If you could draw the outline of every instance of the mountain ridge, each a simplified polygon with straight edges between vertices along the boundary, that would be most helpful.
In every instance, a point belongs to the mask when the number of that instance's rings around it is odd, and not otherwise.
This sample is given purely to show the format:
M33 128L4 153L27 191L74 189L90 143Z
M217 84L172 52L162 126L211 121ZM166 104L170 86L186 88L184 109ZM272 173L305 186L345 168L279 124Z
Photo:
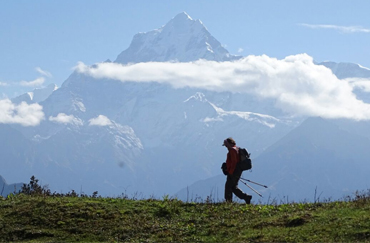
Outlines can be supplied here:
M339 62L339 63L327 61L328 62L322 62L317 65L322 65L332 70L332 71L339 79L343 79L355 77L362 78L370 78L370 69L362 66L358 64L353 63Z

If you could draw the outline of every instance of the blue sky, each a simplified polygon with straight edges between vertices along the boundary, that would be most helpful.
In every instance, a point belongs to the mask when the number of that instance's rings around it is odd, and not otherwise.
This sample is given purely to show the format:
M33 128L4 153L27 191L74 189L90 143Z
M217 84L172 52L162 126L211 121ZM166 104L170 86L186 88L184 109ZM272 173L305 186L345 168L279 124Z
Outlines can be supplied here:
M89 65L109 59L114 60L120 52L128 48L134 34L148 31L161 27L177 14L184 11L194 19L200 19L214 37L220 41L231 53L245 56L263 54L280 59L290 55L306 53L317 61L354 62L370 68L370 1L328 1L226 1L182 0L170 1L166 0L156 1L145 0L127 1L108 0L104 1L83 0L75 1L39 1L17 1L5 0L0 2L0 98L11 97L33 89L44 80L43 86L55 82L59 87L70 74L79 61ZM28 82L32 86L23 86Z

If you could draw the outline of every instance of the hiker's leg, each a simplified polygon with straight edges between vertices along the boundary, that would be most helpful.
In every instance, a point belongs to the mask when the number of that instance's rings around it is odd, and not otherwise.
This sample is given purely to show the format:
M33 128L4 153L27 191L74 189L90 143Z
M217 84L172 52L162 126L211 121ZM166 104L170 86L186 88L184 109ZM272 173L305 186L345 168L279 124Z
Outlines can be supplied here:
M232 202L233 194L232 196L234 181L233 183L233 179L231 175L227 175L227 179L225 185L225 200L231 202Z
M241 199L245 199L247 195L247 194L242 191L238 186L238 181L239 183L240 177L238 176L234 176L233 180L233 184L232 191L237 197Z
M238 176L234 177L234 182L233 193L238 197L243 200L248 204L250 204L250 202L252 198L252 196L245 193L238 187L238 183L240 179L240 177L236 177Z

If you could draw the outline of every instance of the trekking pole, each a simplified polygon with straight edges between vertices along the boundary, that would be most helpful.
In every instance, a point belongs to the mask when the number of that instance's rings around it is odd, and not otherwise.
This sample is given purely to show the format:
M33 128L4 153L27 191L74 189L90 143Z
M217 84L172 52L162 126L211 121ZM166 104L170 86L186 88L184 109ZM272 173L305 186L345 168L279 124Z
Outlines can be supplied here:
M241 182L247 186L257 194L261 197L263 197L260 193L250 186L245 182L241 180Z
M249 182L263 187L268 188L266 185L263 185L253 181L247 179L241 178L239 179L247 181Z

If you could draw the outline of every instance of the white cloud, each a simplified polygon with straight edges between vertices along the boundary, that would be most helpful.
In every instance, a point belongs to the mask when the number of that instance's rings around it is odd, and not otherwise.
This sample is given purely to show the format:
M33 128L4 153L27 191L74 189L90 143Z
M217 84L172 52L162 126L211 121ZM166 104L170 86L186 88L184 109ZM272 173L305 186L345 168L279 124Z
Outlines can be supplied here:
M35 68L37 72L44 76L51 78L52 76L52 74L50 72L43 70L39 67L37 67Z
M240 53L241 53L245 50L243 48L239 48L237 52Z
M0 86L4 86L2 87L9 86L18 86L33 87L42 86L45 81L45 78L43 77L39 77L34 80L30 81L10 82L12 83L2 82L0 80ZM39 67L36 67L35 70L40 74L43 76L50 78L52 77L52 74L50 72L43 70Z
M349 78L345 80L347 81L351 84L353 88L357 88L360 89L365 92L369 92L370 94L370 79L360 78Z
M28 104L24 102L18 105L14 104L8 99L3 99L5 100L0 100L0 123L11 124L19 124L23 126L34 126L39 125L44 118L44 114L42 110L44 108L38 104Z
M112 125L112 121L111 123L110 119L103 115L99 115L98 117L90 119L89 121L89 125L92 126L107 126Z
M315 65L312 58L306 54L289 56L281 60L264 55L260 56L249 56L237 61L229 62L200 61L185 63L168 63L156 62L125 65L114 63L100 63L90 67L80 62L76 67L77 71L98 79L105 78L119 80L123 82L131 81L136 82L155 82L171 84L175 88L191 87L221 92L224 91L253 94L263 98L271 98L276 100L276 106L291 115L314 116L321 116L327 118L346 118L359 120L370 119L370 105L356 98L354 94L352 85L346 81L340 80L327 68L321 65Z
M32 81L21 81L20 84L21 86L25 86L30 87L40 86L45 82L45 78L44 77L40 77Z
M356 33L360 32L365 33L370 33L370 29L361 27L362 26L347 26L329 25L322 25L304 24L299 24L299 25L313 29L333 29L339 31L343 33Z
M71 115L67 115L64 113L60 113L55 117L50 116L49 119L49 120L53 122L65 124L68 124L81 125L79 126L83 125L83 121L81 119L74 117L76 116Z

